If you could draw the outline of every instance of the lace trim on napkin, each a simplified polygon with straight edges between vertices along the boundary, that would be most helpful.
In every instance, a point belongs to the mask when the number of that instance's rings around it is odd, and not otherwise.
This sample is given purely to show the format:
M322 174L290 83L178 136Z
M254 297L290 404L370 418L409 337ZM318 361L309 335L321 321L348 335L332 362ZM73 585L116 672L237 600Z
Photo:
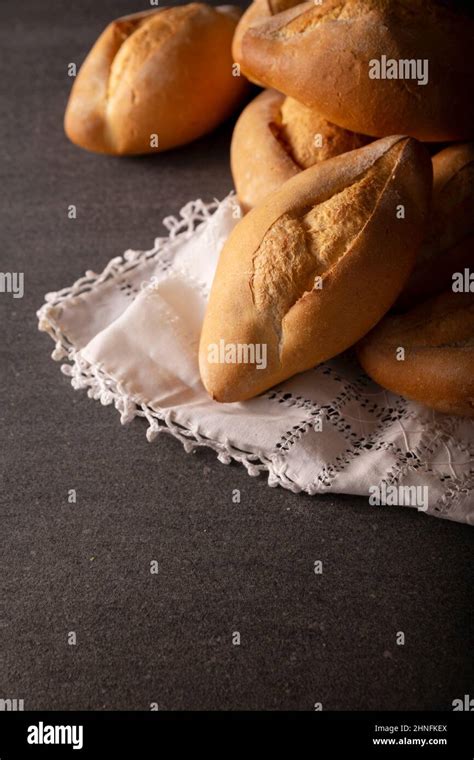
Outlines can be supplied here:
M270 464L263 452L257 454L236 449L227 439L222 442L214 441L202 435L197 428L191 430L174 422L172 412L155 410L126 394L117 382L103 371L100 367L94 366L81 357L79 352L60 329L55 320L56 308L67 299L80 295L109 280L117 280L118 288L134 296L138 291L125 281L126 275L138 267L144 261L152 258L159 262L160 271L166 271L173 257L168 245L170 241L189 239L198 225L210 218L221 203L217 200L207 204L199 199L187 203L180 211L180 217L171 215L163 219L163 225L169 232L168 236L156 238L154 248L148 251L127 250L123 256L114 257L100 274L89 270L71 286L45 295L45 303L38 311L39 329L49 334L56 344L51 356L56 361L67 359L70 364L61 365L62 374L70 378L73 389L87 389L88 397L101 402L103 406L113 404L119 413L121 424L128 424L136 417L144 418L148 423L147 440L152 443L160 433L169 433L182 443L186 452L191 453L199 446L211 447L218 455L218 460L226 465L234 461L244 464L250 476L257 476L263 471L268 470ZM296 492L302 490L289 480L280 478L269 473L269 486L282 485Z

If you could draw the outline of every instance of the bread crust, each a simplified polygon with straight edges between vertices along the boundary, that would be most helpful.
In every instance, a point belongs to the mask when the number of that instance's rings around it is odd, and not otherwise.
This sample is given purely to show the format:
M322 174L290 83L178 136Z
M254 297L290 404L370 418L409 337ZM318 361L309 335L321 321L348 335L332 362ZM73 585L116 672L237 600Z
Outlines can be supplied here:
M237 25L234 36L232 46L232 51L233 57L236 62L240 61L242 57L241 48L242 39L248 28L257 24L270 18L275 14L293 7L301 2L301 0L254 0L243 14ZM259 82L254 83L259 84Z
M242 208L246 212L263 201L267 195L277 189L287 180L318 162L357 148L369 142L370 138L350 132L328 122L314 109L310 109L274 90L266 90L249 103L240 116L234 129L231 146L231 168L235 186ZM321 146L315 142L316 135L321 139Z
M292 178L240 221L231 234L221 253L202 330L199 358L201 377L206 388L214 400L230 402L250 398L272 386L337 354L357 341L375 325L397 297L412 268L419 245L424 235L431 185L431 163L424 147L412 139L394 136L318 164ZM266 367L257 370L255 364L214 362L210 360L210 347L221 342L226 346L247 344L266 346ZM397 218L397 209L402 203L408 211L404 219Z
M447 291L400 316L385 317L369 335L361 341L357 348L358 357L364 370L378 383L393 392L445 413L470 417L474 417L474 293L455 293ZM401 347L404 351L404 359L398 359Z
M452 287L453 281L453 274L464 271L464 267L474 267L474 142L450 146L433 156L433 203L428 235L420 251L415 267L397 303L397 308L405 310L434 295Z
M278 139L274 125L278 124L281 106L285 96L274 90L267 90L258 95L242 112L237 121L233 132L230 155L232 176L238 197L244 212L248 211L260 202L271 192L277 189L287 180L299 173L299 168Z
M310 106L316 106L327 120L353 131L378 137L391 134L407 134L424 141L467 140L474 137L474 66L471 48L474 35L474 19L427 0L330 0L317 6L310 0L246 30L241 43L241 67L245 74ZM373 60L381 60L383 54L388 61L428 61L428 83L420 85L408 78L371 78Z
M246 87L244 77L233 76L231 42L240 11L233 6L211 7L201 3L191 3L186 5L134 14L116 20L107 27L95 44L83 64L73 85L65 116L65 131L72 142L88 150L117 155L126 155L163 151L189 142L210 131L230 115L242 98Z

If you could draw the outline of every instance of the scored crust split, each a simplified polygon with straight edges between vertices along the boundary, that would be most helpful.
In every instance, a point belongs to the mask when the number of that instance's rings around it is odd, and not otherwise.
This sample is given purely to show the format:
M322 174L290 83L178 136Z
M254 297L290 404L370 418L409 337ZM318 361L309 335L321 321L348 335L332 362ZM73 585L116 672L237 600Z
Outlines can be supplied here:
M232 51L233 57L236 62L240 61L242 56L241 49L242 39L248 28L266 20L276 14L293 7L301 2L301 0L254 0L243 14L237 26L232 43Z

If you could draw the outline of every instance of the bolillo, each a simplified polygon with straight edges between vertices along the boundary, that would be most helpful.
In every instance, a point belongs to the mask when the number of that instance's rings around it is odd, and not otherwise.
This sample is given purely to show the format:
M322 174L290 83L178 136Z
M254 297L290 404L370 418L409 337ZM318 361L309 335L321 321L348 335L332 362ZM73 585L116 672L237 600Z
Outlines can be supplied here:
M474 37L474 17L431 0L326 0L318 4L311 0L278 14L246 30L241 41L239 63L244 74L268 87L272 87L311 107L316 107L327 120L352 131L377 137L393 134L407 134L423 141L465 140L474 137L474 60L472 54L472 41Z
M402 315L386 317L357 347L359 361L368 375L385 388L442 412L462 416L474 417L474 292L456 293L448 291L423 303Z
M232 37L241 11L233 6L212 7L199 2L185 5L129 15L112 22L101 35L85 60L73 85L65 115L65 132L72 142L90 151L118 155L128 155L162 151L185 144L209 132L230 115L242 99L246 88L244 77L234 75L231 51Z
M287 180L318 162L363 146L371 139L355 134L328 122L314 109L310 109L296 101L274 90L266 90L249 103L240 115L233 132L231 147L231 169L239 201L244 211L256 206L272 191L277 189Z
M240 401L253 397L280 382L336 355L355 343L375 325L396 299L413 266L418 248L423 238L430 200L432 172L430 159L424 147L412 138L393 136L315 165L289 180L237 224L221 252L202 329L199 354L201 380L212 398L224 402Z
M463 274L466 267L473 267L474 263L474 143L452 145L433 156L433 200L429 232L421 250L414 269L396 305L398 309L406 309L425 299L452 287L453 283L453 276Z

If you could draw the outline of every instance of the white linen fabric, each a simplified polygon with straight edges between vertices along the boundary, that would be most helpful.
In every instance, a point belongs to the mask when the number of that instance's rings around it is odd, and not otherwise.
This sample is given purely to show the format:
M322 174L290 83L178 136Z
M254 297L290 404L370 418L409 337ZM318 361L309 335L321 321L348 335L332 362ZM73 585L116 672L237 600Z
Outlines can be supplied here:
M381 389L364 375L350 352L295 377L252 400L241 403L220 404L209 399L200 381L197 359L199 336L207 299L220 250L241 213L233 193L223 201L206 204L200 200L187 203L178 216L163 220L169 236L157 238L151 251L129 251L111 261L100 275L90 271L70 287L49 295L38 313L40 329L49 333L56 343L52 358L65 361L61 370L70 377L73 387L88 389L89 396L106 404L114 404L125 424L137 416L147 418L149 442L165 431L180 440L188 453L201 445L214 449L222 463L241 462L252 476L265 471L270 485L313 494L327 492L367 495L372 504L378 499L415 507L431 515L474 524L474 422L439 414Z

